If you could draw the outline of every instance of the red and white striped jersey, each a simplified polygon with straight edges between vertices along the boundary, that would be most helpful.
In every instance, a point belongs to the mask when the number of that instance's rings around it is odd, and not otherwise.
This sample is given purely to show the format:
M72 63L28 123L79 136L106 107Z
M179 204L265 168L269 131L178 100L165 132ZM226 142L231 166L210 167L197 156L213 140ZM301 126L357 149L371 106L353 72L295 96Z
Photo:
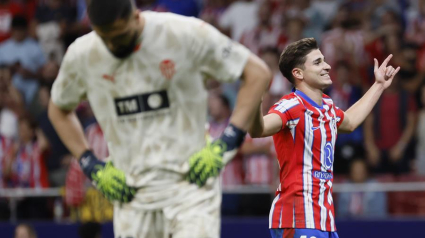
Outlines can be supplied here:
M269 228L299 228L316 229L324 231L335 231L334 208L332 194L334 147L337 136L337 129L343 121L344 114L342 110L335 106L331 98L323 93L322 107L317 104L301 91L296 91L283 97L270 109L269 113L275 113L281 117L283 125L282 129L277 133L273 137L280 168L280 183L270 211Z
M20 145L17 152L15 160L12 165L12 174L13 186L16 187L45 188L49 186L48 182L48 178L47 171L42 153L37 142L28 142L28 143Z

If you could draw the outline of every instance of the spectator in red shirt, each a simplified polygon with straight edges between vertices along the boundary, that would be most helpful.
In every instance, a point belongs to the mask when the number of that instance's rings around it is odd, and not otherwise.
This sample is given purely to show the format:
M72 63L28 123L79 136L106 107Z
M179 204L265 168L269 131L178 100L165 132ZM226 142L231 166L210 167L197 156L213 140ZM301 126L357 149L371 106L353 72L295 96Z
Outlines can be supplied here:
M11 33L11 23L14 16L21 15L25 15L25 12L22 6L9 0L0 0L0 42L2 42L10 37Z
M41 131L37 129L35 124L27 114L19 119L19 144L17 152L12 165L12 177L15 187L44 188L48 187L48 178L43 153L48 149L48 144Z
M29 188L44 188L49 187L47 171L44 162L44 152L47 150L48 144L44 138L40 130L36 130L36 126L27 114L19 119L19 140L16 155L12 160L9 178L10 178L14 187ZM31 197L27 198L24 198L17 203L17 215L18 219L45 219L50 217L48 206L46 198L35 197Z

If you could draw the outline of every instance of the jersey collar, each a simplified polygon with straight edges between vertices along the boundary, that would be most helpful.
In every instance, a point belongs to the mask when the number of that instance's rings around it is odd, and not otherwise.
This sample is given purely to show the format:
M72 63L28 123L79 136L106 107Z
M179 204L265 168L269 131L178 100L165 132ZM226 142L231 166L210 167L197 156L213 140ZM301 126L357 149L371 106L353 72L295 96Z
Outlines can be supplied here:
M319 105L313 100L304 93L303 92L298 90L299 89L295 89L294 93L300 96L309 103L313 106L320 109L323 109L323 103L322 101L322 106Z

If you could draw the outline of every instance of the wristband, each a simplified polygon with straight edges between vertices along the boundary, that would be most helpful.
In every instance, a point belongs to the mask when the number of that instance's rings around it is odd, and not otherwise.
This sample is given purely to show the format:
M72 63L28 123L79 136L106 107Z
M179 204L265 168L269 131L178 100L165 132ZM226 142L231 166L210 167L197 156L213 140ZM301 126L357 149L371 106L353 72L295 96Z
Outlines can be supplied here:
M232 124L229 124L224 131L220 139L222 141L227 145L226 151L234 150L235 149L239 148L242 144L244 140L246 133L246 132L238 128Z
M93 153L92 151L88 150L82 154L80 158L79 163L85 175L91 179L91 176L94 171L96 166L101 165L105 165L105 163L97 159L97 158Z

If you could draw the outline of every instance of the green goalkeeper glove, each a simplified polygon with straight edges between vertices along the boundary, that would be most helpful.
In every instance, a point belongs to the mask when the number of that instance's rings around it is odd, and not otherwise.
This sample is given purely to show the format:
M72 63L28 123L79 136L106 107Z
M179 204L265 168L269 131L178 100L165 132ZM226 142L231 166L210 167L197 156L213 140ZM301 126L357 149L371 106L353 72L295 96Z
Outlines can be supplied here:
M188 180L192 183L196 183L200 187L204 186L208 178L218 176L221 170L224 166L223 159L223 155L225 151L227 146L221 140L217 140L212 143L208 141L206 146L200 151L196 153L190 157L189 162L190 169L188 175Z
M85 175L92 181L95 186L108 200L113 201L117 201L125 203L131 201L136 193L136 189L131 187L127 186L126 182L126 178L124 172L118 169L113 166L112 162L105 163L105 162L98 160L96 156L90 151L86 151L81 157L80 161L80 165Z
M211 143L207 139L207 145L200 151L196 153L189 158L189 170L187 178L190 183L196 183L200 187L204 186L210 177L217 177L220 173L221 169L234 157L238 149L242 143L244 139L246 132L242 131L231 124L230 123L220 138L216 140Z

